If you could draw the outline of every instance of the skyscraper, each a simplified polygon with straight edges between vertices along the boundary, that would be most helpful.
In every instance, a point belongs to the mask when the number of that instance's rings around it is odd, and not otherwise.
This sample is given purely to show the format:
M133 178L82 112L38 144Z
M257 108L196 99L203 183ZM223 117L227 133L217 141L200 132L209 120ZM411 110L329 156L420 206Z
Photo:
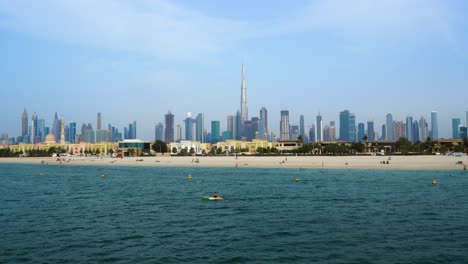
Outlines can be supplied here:
M306 137L305 124L304 115L300 115L299 129L299 133L303 139L304 141Z
M367 124L367 133L368 141L374 141L376 140L375 137L374 122L372 121L368 121Z
M297 125L291 125L290 128L290 139L293 140L298 140L298 138L300 134L299 130L299 126Z
M289 111L285 110L283 110L281 111L280 128L280 140L289 140L290 133L289 130Z
M162 123L161 122L155 125L155 141L160 140L158 141L163 141L164 139L163 134L164 128Z
M99 111L97 114L97 130L101 130L102 129L101 124L101 114Z
M263 106L260 110L260 119L263 120L263 124L265 133L267 134L266 138L268 138L269 131L268 126L268 113L266 108L264 107Z
M452 137L453 139L457 139L460 138L459 134L459 130L460 122L461 122L460 118L452 118Z
M174 142L174 115L169 111L165 116L165 141L166 143L170 143ZM179 137L178 140L180 140ZM180 135L181 137L181 134Z
M419 137L422 142L425 142L427 140L428 136L428 125L424 117L421 117L419 121Z
M350 124L349 120L350 114L349 110L345 110L341 112L340 113L340 129L339 136L341 141L350 141L350 136L349 132Z
M316 117L316 131L315 135L316 139L316 142L320 142L323 141L322 132L323 130L322 117L319 112L318 115Z
M55 114L52 129L52 134L54 135L56 142L59 142L60 138L60 126L57 114L57 112L55 112Z
M406 129L405 134L407 139L411 142L415 142L413 135L413 120L412 116L409 116L409 114L406 118Z
M356 142L356 130L355 115L354 113L350 113L349 116L349 141L352 142Z
M382 131L381 140L387 140L387 134L386 136L387 131L386 126L384 123L382 126Z
M44 142L45 140L45 120L43 119L38 119L37 124L37 137L39 140L39 142Z
M359 124L358 122L357 137L357 142L363 142L363 140L365 133L365 127L364 123L360 122Z
M193 124L192 113L190 112L188 112L187 117L184 121L185 125L185 139L188 140L193 140Z
M336 130L335 121L330 121L330 126L329 135L330 139L329 140L331 141L335 141L336 139Z
M76 131L76 122L70 122L68 128L69 126L69 141L72 145L73 144L75 143Z
M394 131L393 118L391 113L388 113L386 116L386 135L385 140L391 141L395 140Z
M196 118L195 122L196 128L196 135L195 140L201 142L201 143L205 143L205 140L203 136L204 128L204 115L201 113L199 113Z
M243 62L242 64L242 71L241 90L241 113L242 123L248 120L248 116L247 99L246 87L245 74L245 70Z
M315 124L312 124L310 129L309 132L309 142L316 142L316 138L315 134L316 130L315 128Z
M401 121L397 121L396 123L395 121L394 132L394 136L395 140L399 140L401 138L405 137L405 126L403 122Z
M177 125L176 135L176 139L179 143L182 139L182 127L181 125ZM165 136L167 137L167 135ZM167 138L165 139L167 140ZM167 127L166 128L167 130Z
M267 135L268 135L265 131L264 120L260 119L258 121L258 137L256 138L261 139L267 139Z
M419 122L418 124L417 120L414 120L412 125L413 127L412 131L413 135L413 142L417 142L420 141L419 134Z
M236 139L237 135L236 134L236 123L235 116L233 115L228 115L227 118L227 131L231 133L232 137L232 139Z
M65 129L64 118L62 114L61 125L61 132L60 143L63 144L65 143Z
M242 117L240 111L238 111L236 112L235 127L235 137L233 137L237 140L240 140L242 137L242 132L243 128Z
M212 144L219 142L220 138L220 121L211 121L211 143L214 143Z
M431 139L438 139L438 130L437 117L437 113L436 111L432 111L431 114Z
M22 137L25 138L23 137L27 136L28 132L28 115L26 109L27 108L25 108L22 114Z

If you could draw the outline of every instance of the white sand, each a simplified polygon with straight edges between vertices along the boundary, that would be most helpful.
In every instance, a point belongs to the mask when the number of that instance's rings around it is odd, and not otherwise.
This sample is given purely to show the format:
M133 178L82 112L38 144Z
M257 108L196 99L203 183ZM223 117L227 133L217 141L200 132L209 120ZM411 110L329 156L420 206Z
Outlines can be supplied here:
M58 162L56 158L0 158L0 163L17 163L40 164L44 161L44 164L79 165L146 166L179 166L202 167L256 167L279 168L342 168L365 169L457 169L462 170L463 166L468 164L468 156L459 157L439 156L330 156L287 156L265 157L238 156L237 159L233 156L213 157L140 157L119 159L113 158L93 158L71 157L63 158L67 161ZM379 162L389 160L389 164L382 164ZM455 164L459 161L462 161L464 165L459 165ZM198 159L199 163L194 162Z

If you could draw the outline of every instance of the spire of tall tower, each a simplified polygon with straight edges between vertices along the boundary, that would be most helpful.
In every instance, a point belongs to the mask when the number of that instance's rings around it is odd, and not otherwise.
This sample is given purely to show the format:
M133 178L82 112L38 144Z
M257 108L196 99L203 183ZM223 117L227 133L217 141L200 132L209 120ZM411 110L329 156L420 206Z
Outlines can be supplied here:
M244 63L242 63L242 74L241 93L241 115L242 121L244 121L248 120L248 116L247 99L246 89L245 72Z

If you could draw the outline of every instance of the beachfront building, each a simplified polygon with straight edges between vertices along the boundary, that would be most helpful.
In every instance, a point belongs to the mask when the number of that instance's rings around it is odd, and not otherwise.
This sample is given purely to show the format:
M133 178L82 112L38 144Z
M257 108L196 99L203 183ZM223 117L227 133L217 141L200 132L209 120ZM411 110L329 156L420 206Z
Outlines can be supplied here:
M143 141L139 139L125 139L125 140L118 142L117 157L132 156L139 156L143 153L151 152L150 151L150 142L146 141Z
M286 140L282 141L278 141L276 147L279 151L290 151L299 148L303 146L303 144L301 141L297 140Z
M187 154L191 154L200 155L204 153L208 153L211 149L211 147L208 149L209 144L202 143L199 141L186 140L182 140L179 142L173 142L168 145L168 149L169 149L172 155L179 154L183 152Z

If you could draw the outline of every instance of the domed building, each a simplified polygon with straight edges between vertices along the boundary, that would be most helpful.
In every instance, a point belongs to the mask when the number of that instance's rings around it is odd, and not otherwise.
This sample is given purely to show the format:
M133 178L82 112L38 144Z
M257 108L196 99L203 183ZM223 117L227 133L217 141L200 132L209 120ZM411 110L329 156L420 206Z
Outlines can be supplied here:
M53 134L49 133L45 138L45 139L44 143L47 144L54 144L56 143L55 136Z

